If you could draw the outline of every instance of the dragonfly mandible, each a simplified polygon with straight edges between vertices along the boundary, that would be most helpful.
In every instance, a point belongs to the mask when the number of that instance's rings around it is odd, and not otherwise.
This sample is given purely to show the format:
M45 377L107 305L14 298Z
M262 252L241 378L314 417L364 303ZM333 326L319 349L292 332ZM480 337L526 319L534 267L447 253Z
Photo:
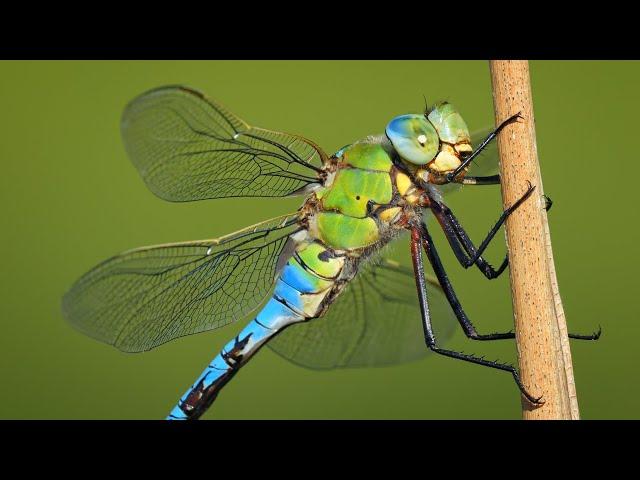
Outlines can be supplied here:
M79 279L63 297L63 315L80 331L127 352L145 351L179 337L222 327L262 307L245 328L226 344L169 414L168 420L199 419L232 377L265 343L283 357L299 365L319 369L393 364L418 358L430 352L509 372L526 398L535 404L541 401L527 392L513 366L442 348L442 340L451 334L456 319L470 340L493 340L515 338L513 332L480 334L465 313L448 278L426 224L427 212L435 216L459 262L466 268L476 265L488 279L497 278L508 265L507 257L496 270L481 256L506 218L535 191L531 184L515 204L506 210L477 248L443 199L443 194L464 185L494 185L500 182L498 174L470 174L495 169L495 158L472 163L507 124L519 120L516 114L476 141L455 106L447 102L437 103L423 113L403 115L390 120L383 135L371 136L346 146L329 157L318 145L300 136L253 127L196 90L182 86L166 86L142 94L125 107L121 127L125 148L147 186L162 199L178 202L231 197L268 197L305 196L301 207L292 214L272 219L221 238L151 246L127 251L102 262ZM381 257L381 248L408 231L413 270ZM436 279L424 274L423 251L432 266ZM440 322L437 342L434 322Z

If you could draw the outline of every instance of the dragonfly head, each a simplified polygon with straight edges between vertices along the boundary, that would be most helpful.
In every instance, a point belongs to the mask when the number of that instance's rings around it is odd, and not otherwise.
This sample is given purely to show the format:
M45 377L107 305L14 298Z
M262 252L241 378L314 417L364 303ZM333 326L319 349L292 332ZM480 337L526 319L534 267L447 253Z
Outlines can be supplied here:
M453 105L445 102L436 105L431 109L423 114L409 114L396 117L386 127L386 134L399 156L405 161L411 164L421 166L432 172L439 174L445 174L456 169L461 163L472 151L469 132L466 124Z

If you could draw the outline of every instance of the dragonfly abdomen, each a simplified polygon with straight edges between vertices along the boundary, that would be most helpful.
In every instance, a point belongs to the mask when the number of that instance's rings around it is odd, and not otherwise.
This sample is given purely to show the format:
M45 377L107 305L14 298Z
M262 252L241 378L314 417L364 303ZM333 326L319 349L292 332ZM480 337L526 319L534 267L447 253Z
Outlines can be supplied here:
M290 325L317 317L323 312L325 299L331 294L344 267L344 257L334 257L332 252L318 241L300 246L286 264L278 277L273 295L258 314L235 338L225 345L192 386L183 396L167 418L169 420L186 420L199 418L213 402L222 388L237 372L267 341Z
M280 300L272 297L258 315L232 340L226 344L193 385L183 396L168 416L166 420L181 420L198 419L214 401L222 388L235 374L244 363L267 341L278 332L279 328L305 319L289 308Z

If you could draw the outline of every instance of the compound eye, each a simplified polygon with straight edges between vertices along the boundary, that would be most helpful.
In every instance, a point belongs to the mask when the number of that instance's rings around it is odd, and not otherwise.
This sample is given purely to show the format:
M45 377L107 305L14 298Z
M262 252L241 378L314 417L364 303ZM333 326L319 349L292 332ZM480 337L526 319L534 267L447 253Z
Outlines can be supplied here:
M431 161L437 155L439 148L439 140L438 135L435 129L427 119L423 115L413 114L409 114L396 117L388 124L385 131L394 148L403 159L414 164L423 165Z
M448 143L455 145L459 143L470 143L470 137L467 125L462 118L453 105L446 102L436 105L428 115L428 119L435 128L441 140Z

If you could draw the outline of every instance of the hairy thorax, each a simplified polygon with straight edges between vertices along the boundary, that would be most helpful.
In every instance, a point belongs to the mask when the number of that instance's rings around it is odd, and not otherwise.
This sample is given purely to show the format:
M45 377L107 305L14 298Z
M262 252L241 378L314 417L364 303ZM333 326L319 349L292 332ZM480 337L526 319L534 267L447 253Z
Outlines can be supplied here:
M395 166L387 149L378 142L368 142L364 141L345 147L332 156L324 168L325 182L308 199L303 208L307 218L310 235L337 252L343 252L349 256L359 256L372 249L376 249L387 243L402 230L415 215L422 191L413 184L409 177Z

